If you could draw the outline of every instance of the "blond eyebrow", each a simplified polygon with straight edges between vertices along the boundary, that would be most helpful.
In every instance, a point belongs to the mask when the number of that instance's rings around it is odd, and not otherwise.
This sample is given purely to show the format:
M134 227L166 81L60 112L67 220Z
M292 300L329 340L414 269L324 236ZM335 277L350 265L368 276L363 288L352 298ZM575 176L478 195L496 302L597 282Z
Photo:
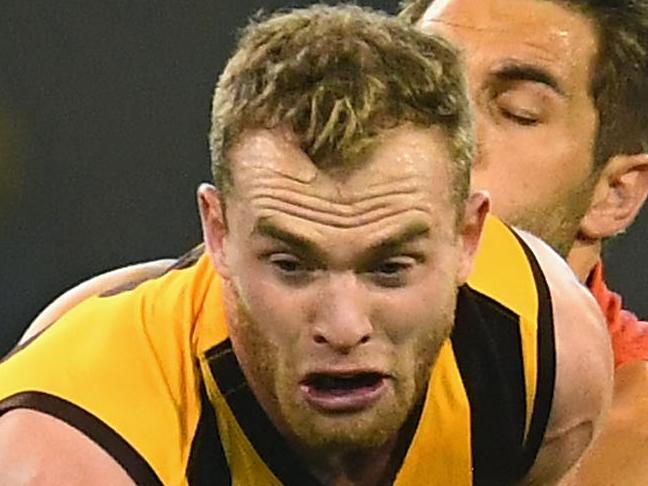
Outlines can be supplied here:
M294 248L296 248L304 252L314 254L321 254L321 252L315 243L309 239L301 235L289 231L273 223L267 218L261 218L256 223L252 232L252 235L258 235L271 238L282 242Z
M324 257L323 251L310 239L301 235L289 231L273 223L267 218L262 218L257 221L252 232L253 235L258 235L268 237L282 242L289 246L307 254L314 255L320 258ZM365 255L374 256L392 252L400 247L417 239L429 236L430 232L430 228L428 224L420 221L416 221L406 226L397 233L389 236L373 244L363 252Z
M366 250L366 253L370 255L380 255L392 252L401 247L418 239L428 237L430 234L430 228L428 224L421 222L414 222L405 227L397 233L377 242Z

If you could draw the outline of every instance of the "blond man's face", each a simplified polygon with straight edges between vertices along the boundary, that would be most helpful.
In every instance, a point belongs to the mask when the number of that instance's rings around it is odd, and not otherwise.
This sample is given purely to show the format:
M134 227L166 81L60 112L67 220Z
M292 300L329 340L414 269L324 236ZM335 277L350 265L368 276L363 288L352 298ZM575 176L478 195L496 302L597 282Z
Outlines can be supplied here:
M447 168L449 161L445 138L440 130L403 127L387 131L354 171L320 171L289 136L279 130L247 131L230 153L234 185L227 197L227 233L218 245L228 296L228 318L233 347L254 393L275 424L289 438L312 450L349 449L380 446L395 436L424 391L433 362L452 327L457 288L467 276L464 244L456 223Z

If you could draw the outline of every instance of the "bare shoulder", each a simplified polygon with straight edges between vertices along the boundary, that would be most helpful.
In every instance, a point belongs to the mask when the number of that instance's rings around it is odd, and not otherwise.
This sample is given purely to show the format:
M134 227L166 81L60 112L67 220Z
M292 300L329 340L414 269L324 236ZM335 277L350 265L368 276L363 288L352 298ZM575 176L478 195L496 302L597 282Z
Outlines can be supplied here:
M613 402L605 427L566 484L586 486L608 486L612 485L635 486L644 486L648 477L648 395L648 361L635 361L623 365L616 369Z
M0 484L23 486L52 486L64 484L74 486L93 484L100 485L133 486L133 482L117 462L102 449L79 431L54 417L35 411L24 409L18 409L9 412L0 418Z
M553 401L548 426L542 446L528 479L528 484L555 484L580 458L601 429L611 402L613 387L613 358L606 324L598 306L588 290L581 284L563 259L541 240L527 233L521 232L523 238L532 249L545 275L550 290L554 317L556 346L556 378Z

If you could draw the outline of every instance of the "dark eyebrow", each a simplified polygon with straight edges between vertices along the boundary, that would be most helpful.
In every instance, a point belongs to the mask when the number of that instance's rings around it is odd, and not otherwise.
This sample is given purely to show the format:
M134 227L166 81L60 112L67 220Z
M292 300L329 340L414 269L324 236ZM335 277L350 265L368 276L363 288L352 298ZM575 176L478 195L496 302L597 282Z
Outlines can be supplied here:
M501 80L512 81L530 81L546 85L558 94L565 97L567 95L554 75L542 68L535 65L517 62L508 62L498 67L493 73L494 77Z

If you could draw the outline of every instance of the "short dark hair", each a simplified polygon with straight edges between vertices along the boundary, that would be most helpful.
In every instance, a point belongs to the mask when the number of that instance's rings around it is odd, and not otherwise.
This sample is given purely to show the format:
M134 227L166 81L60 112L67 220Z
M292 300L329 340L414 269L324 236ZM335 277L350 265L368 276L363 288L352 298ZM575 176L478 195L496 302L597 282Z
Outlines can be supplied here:
M232 182L226 153L246 129L286 126L296 134L302 148L319 167L349 162L384 129L407 123L422 127L439 126L448 137L448 149L454 162L449 169L453 184L451 191L454 201L462 201L467 197L473 150L471 118L462 65L455 48L441 37L423 35L412 26L386 14L355 6L328 7L321 5L273 15L261 22L253 21L243 32L236 51L229 61L217 85L213 101L210 141L214 181L224 193Z
M648 152L648 0L537 0L552 2L582 14L592 21L597 31L597 51L590 88L599 120L594 154L595 168L602 168L613 155ZM419 20L434 0L403 0L399 17L413 24Z

